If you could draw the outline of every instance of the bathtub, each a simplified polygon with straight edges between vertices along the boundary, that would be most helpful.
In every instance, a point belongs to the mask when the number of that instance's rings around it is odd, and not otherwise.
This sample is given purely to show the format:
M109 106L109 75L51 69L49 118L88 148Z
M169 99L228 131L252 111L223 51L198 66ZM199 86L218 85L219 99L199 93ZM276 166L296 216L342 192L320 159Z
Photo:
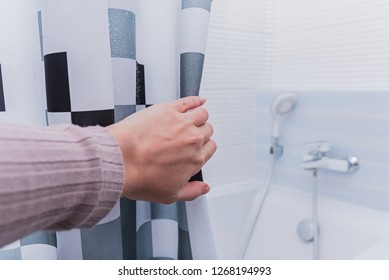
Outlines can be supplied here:
M389 259L388 251L389 245L389 215L384 213L326 198L319 198L320 254L320 259ZM246 254L246 259L268 259L272 260L283 259L290 260L294 259L301 260L312 259L312 243L303 242L297 234L297 225L303 219L311 217L311 194L285 187L272 185L256 226ZM263 183L255 181L248 181L219 187L212 190L208 197L210 215L212 220L215 239L219 259L238 259L240 249L242 245L243 232L248 229L247 219L254 204L254 198L263 190Z

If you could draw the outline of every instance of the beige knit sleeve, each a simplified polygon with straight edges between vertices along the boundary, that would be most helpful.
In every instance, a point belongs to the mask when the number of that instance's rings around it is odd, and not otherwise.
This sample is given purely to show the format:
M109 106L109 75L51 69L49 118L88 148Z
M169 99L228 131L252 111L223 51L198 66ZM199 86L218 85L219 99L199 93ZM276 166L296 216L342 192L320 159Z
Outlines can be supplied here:
M102 127L93 127L83 128L72 125L60 125L47 128L37 128L0 124L0 247L12 241L38 230L59 230L93 226L109 212L121 195L124 180L123 161L119 147L114 138Z

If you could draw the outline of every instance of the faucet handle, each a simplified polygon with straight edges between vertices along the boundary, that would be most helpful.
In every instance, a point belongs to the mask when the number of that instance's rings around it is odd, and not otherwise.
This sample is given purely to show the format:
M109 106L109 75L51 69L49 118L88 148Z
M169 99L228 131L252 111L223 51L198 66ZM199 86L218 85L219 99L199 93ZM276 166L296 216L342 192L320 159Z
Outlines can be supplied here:
M303 156L303 162L306 162L318 160L322 159L330 150L330 145L328 141L315 141L311 142L308 142L303 145L308 149L307 153Z
M306 147L307 147L309 153L319 153L324 154L329 152L330 150L330 143L327 141L315 141L311 142L307 142L303 145Z

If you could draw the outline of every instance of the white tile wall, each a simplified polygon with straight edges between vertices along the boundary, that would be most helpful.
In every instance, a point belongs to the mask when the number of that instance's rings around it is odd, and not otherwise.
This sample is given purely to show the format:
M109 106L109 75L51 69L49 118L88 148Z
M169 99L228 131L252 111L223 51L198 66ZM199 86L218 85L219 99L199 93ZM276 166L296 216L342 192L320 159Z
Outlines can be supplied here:
M270 0L271 14L269 18L272 35L272 42L267 57L271 57L271 76L269 88L261 88L257 94L256 107L256 168L258 179L264 180L269 162L268 147L271 122L269 107L273 98L281 92L290 91L297 93L300 99L294 113L284 118L282 134L282 141L285 145L285 155L279 162L274 181L275 184L308 191L312 188L310 174L302 169L300 163L302 156L305 151L304 142L319 140L329 140L332 144L333 155L343 156L354 154L360 158L360 170L355 174L341 174L324 171L319 173L320 194L389 213L389 140L389 30L388 1L351 0L338 1L306 0Z
M265 55L265 48L268 37L265 26L267 1L249 0L242 1L236 0L215 0L212 7L205 64L202 85L200 94L208 99L206 106L210 113L210 120L215 130L214 139L218 145L218 151L204 169L204 176L206 181L216 188L227 184L255 178L254 166L254 130L255 108L255 94L254 89L258 87L261 72L264 72L263 68Z
M389 185L388 181L389 161L389 112L386 108L386 104L389 104L389 92L296 92L299 98L298 104L294 112L284 117L281 141L285 147L284 156L278 161L273 183L295 189L310 191L312 184L311 173L302 169L301 160L303 155L307 150L304 146L305 142L320 140L327 140L331 143L333 156L339 156L356 155L360 160L360 169L354 174L344 174L328 171L320 171L319 176L320 193L326 196L389 213ZM256 165L258 179L265 180L270 160L268 153L269 133L272 121L268 111L268 105L279 92L269 93L262 92L257 94Z
M371 1L367 0L324 0L270 0L272 8L271 25L273 36L272 58L273 62L273 88L279 90L297 90L372 91L388 90L389 86L389 28L389 2L384 0Z
M267 176L270 160L268 152L272 117L269 110L272 99L281 92L292 91L298 94L299 102L294 113L283 119L282 140L285 145L285 156L280 160L275 175L275 184L310 191L311 175L300 167L300 161L305 149L303 143L316 140L329 140L332 144L333 154L343 156L354 154L360 158L361 168L356 174L337 174L325 171L319 174L322 194L383 211L389 212L389 181L386 175L389 170L389 61L389 19L386 15L389 10L389 1L351 0L338 1L306 0L289 1L285 0L214 0L212 9L205 66L201 94L208 99L207 106L211 114L210 119L215 128L214 138L218 144L218 152L204 169L205 179L215 187L255 178L263 181Z
M319 171L319 218L322 228L322 257L329 259L350 259L363 249L387 235L388 230L389 196L389 19L389 2L385 0L327 0L284 0L248 1L214 0L202 92L209 100L208 104L219 148L215 158L205 167L206 179L220 188L210 195L210 207L216 233L220 233L217 242L223 258L237 258L238 245L242 237L243 220L227 219L228 215L245 217L251 207L250 200L253 190L262 186L269 172L271 158L269 151L272 117L270 113L270 104L277 94L288 91L295 92L299 97L298 105L292 113L282 119L281 141L285 148L284 155L277 163L271 190L258 226L258 230L248 252L248 258L311 259L311 246L300 241L295 232L296 223L310 215L311 205L312 174L301 167L301 159L306 149L303 143L318 140L329 140L332 146L332 153L337 156L356 155L360 160L360 170L354 174L343 174L326 171ZM245 182L249 182L250 188L244 188Z

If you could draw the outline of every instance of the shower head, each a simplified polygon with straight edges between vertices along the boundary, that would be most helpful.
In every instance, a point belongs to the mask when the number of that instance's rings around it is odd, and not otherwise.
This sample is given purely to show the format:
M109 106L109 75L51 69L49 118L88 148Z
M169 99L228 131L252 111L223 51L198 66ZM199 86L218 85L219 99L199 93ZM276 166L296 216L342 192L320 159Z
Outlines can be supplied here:
M293 110L295 106L297 101L297 96L293 93L285 93L276 97L272 103L271 108L272 113L275 117L286 114L292 110Z
M280 132L280 128L281 116L286 114L293 110L295 108L297 101L297 96L293 93L285 93L276 97L272 103L271 107L271 111L274 117L274 121L272 131L272 136L273 142L277 140L279 136Z

